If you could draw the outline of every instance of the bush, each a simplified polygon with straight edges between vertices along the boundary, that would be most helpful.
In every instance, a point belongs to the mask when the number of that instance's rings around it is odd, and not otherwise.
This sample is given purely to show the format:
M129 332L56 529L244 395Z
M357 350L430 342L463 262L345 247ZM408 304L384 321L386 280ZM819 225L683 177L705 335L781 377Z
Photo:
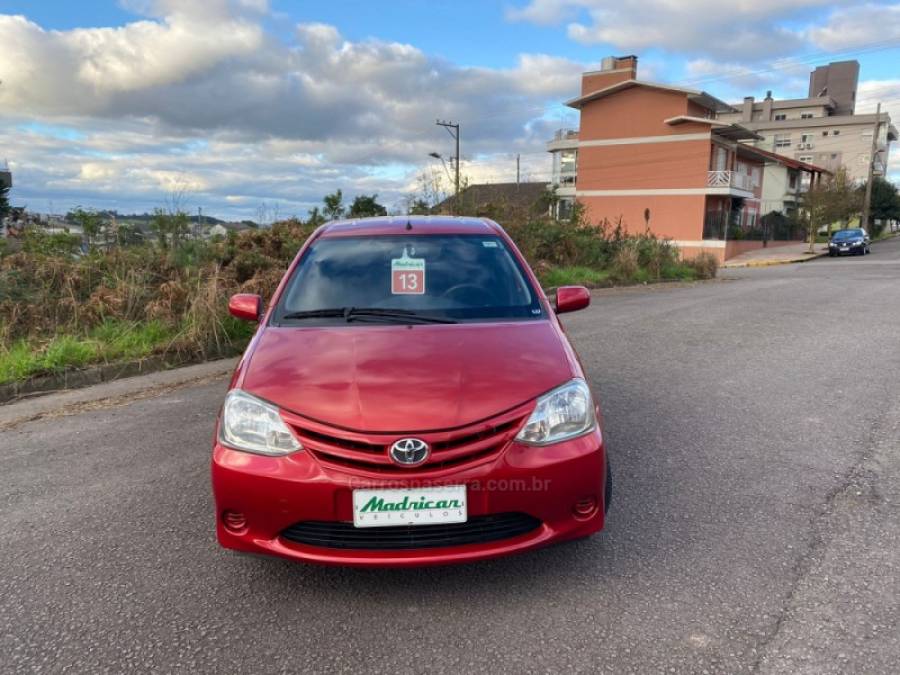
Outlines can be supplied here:
M639 270L639 255L637 249L632 246L623 246L618 251L613 259L611 269L611 278L620 282L626 282L635 281Z
M685 261L685 263L695 271L697 278L702 279L711 279L716 277L719 265L718 259L713 255L707 252L703 252Z

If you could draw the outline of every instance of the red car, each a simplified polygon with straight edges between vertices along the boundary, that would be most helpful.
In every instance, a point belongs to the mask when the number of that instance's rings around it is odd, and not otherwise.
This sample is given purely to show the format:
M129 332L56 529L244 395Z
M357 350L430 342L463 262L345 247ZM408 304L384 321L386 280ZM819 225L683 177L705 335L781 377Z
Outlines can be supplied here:
M552 307L515 244L498 224L485 218L390 217L328 223L318 229L300 250L265 310L259 296L242 294L230 298L231 314L260 324L235 372L217 424L212 463L218 541L226 548L318 563L363 566L406 566L470 561L510 554L592 534L603 528L611 485L599 414L577 357L556 315L586 307L591 297L584 287L559 287Z

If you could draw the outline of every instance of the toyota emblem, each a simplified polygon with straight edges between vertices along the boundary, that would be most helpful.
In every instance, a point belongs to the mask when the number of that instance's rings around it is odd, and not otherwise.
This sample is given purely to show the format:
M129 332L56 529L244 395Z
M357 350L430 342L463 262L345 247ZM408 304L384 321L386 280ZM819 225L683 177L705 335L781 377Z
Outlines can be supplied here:
M430 448L426 442L417 438L404 438L397 441L391 445L389 453L392 460L398 464L409 466L419 465L427 460L430 454Z

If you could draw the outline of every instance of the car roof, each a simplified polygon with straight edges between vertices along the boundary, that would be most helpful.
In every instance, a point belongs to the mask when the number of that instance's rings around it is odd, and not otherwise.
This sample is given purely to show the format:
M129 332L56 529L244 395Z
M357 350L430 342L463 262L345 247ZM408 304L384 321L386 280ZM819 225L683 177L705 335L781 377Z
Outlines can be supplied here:
M376 217L332 221L322 226L321 237L398 235L403 234L454 234L495 235L503 231L498 224L486 218L443 216L382 216Z

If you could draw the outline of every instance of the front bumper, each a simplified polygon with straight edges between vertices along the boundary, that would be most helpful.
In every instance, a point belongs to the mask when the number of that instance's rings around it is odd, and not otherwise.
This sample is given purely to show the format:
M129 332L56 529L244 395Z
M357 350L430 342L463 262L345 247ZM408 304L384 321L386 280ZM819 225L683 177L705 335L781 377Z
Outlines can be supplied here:
M217 536L222 547L245 552L267 554L314 563L382 567L446 564L494 558L592 534L604 527L604 487L606 479L606 457L599 429L584 436L542 449L511 442L499 456L483 464L432 477L426 470L376 477L323 465L304 450L285 457L265 457L233 450L216 442L213 449L212 478L216 506ZM539 525L525 534L495 541L455 546L394 550L366 550L312 546L293 542L281 536L284 530L300 522L313 521L352 522L352 489L373 487L394 488L466 484L469 518L512 513L526 514L540 521ZM226 527L223 517L226 512L241 513L246 523L239 529ZM577 515L574 510L575 503L592 498L597 507L586 515Z
M829 252L833 255L844 255L857 254L865 250L866 246L864 242L859 243L849 244L848 246L844 247L829 244Z

